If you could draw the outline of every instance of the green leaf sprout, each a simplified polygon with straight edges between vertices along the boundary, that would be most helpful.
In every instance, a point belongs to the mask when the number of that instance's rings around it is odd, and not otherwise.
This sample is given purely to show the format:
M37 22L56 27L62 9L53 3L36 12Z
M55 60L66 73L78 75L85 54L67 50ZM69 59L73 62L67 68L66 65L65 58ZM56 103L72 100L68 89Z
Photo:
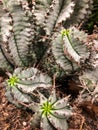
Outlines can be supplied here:
M16 76L13 76L9 78L8 81L7 81L10 86L13 87L16 85L19 80L20 79Z
M53 109L53 104L47 101L48 102L43 103L41 110L42 110L42 114L46 116L50 114L54 108Z
M61 31L62 37L63 38L65 36L69 36L70 30L66 29L64 29Z

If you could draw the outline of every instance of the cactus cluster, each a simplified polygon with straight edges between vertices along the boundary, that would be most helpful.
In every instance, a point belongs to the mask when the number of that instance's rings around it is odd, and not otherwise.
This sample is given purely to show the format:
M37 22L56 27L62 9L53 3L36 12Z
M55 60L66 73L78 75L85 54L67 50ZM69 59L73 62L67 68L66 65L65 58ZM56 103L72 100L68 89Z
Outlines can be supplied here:
M68 103L69 97L61 98L56 96L55 85L55 83L53 88L52 83L52 82L50 77L46 74L42 74L40 71L35 68L31 68L25 69L21 68L17 68L16 70L15 68L13 75L9 73L8 72L9 78L10 79L7 79L5 83L6 87L6 95L9 101L19 107L22 107L31 109L31 110L36 113L33 116L33 118L30 123L30 127L33 129L37 127L38 126L43 129L46 130L54 130L54 128L63 130L67 130L68 128L67 119L71 116L73 115L72 109ZM52 88L52 91L49 92L49 89ZM42 89L42 90L40 89L41 87Z
M83 64L87 58L88 60L89 58L90 53L88 48L84 45L85 43L84 39L85 35L84 33L79 33L79 31L75 29L70 29L72 30L67 36L66 34L62 37L61 31L69 27L68 22L71 26L77 23L90 13L91 8L92 4L92 0L83 1L71 0L68 1L64 0L45 0L47 1L39 0L34 1L30 0L2 0L2 3L0 3L1 8L0 17L0 59L2 62L0 63L0 67L5 69L8 70L12 69L18 66L31 66L35 65L36 66L40 64L40 68L44 68L49 69L49 74L54 75L50 73L54 73L56 69L62 72L65 71L71 71L71 73L73 69L81 67L80 63L83 57ZM50 66L54 61L54 67ZM83 56L83 53L86 53L86 56ZM81 51L80 48L84 48ZM76 59L74 58L77 57Z
M5 81L6 89L6 95L9 101L19 107L23 106L27 107L35 112L31 125L34 129L39 123L43 130L52 130L56 129L63 130L67 130L68 126L66 120L72 115L72 111L68 104L68 98L64 98L59 100L56 96L55 87L51 94L50 90L52 86L52 78L55 73L57 73L57 78L59 79L68 75L78 72L85 71L85 74L79 77L83 87L85 83L85 86L93 87L93 94L96 96L92 97L93 101L98 95L98 89L94 78L94 82L84 77L89 75L90 70L91 74L94 72L96 52L95 52L93 44L88 42L87 34L83 31L80 31L77 27L78 23L79 23L91 13L91 11L93 0L2 0L2 3L0 0L0 68L6 70L9 78ZM88 93L89 87L84 91ZM13 71L13 74L9 73ZM82 97L84 94L83 90Z
M31 68L24 70L22 68L18 68L14 71L13 75L9 74L9 78L10 79L6 80L6 95L9 101L19 107L24 107L24 106L32 110L36 113L33 115L33 119L31 119L30 126L33 129L37 127L38 126L44 130L54 130L54 128L56 129L67 130L68 128L67 119L71 116L73 115L72 109L69 104L68 102L69 98L69 96L64 98L57 97L56 92L54 87L52 87L52 90L49 94L49 89L52 85L51 80L46 74L43 74L36 69L35 68ZM49 96L45 96L46 93L50 95ZM39 89L37 88L42 88L42 91ZM43 91L43 93L41 92ZM44 93L45 91L45 94Z

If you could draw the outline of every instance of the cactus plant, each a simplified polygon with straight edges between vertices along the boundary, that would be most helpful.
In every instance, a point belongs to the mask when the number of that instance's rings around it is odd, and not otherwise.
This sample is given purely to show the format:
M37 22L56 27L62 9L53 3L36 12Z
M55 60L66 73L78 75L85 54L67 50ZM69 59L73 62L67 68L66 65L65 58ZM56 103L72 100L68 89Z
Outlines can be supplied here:
M89 70L83 73L83 75L79 76L79 78L81 82L82 85L80 86L84 88L83 89L80 94L79 97L79 103L82 104L80 103L91 101L93 103L94 103L98 104L98 77L97 73L98 69L98 65L95 70L91 71Z
M62 130L66 130L68 129L67 120L69 117L73 115L72 109L71 108L68 103L69 97L67 97L60 99L57 98L56 95L55 89L53 89L51 93L49 98L48 99L45 97L40 93L39 92L40 98L40 102L37 106L37 107L36 111L37 110L32 120L31 121L31 127L33 128L37 127L35 126L39 124L37 123L39 123L41 129L46 130L46 129L49 130L59 129ZM31 106L31 110L33 107L34 106Z
M66 30L64 29L61 30L61 32L55 33L53 36L51 46L42 60L40 65L38 66L43 66L44 70L51 73L48 74L52 75L51 74L53 75L54 72L58 72L59 75L69 74L82 69L93 68L94 66L94 62L95 52L90 48L94 48L85 43L87 42L87 34L82 31L80 31L76 28L74 27L70 27L70 28Z
M16 68L13 73L13 75L9 73L8 72L9 78L10 79L7 79L5 83L6 87L6 95L9 101L15 104L16 105L20 104L18 102L28 103L33 101L34 90L38 89L39 88L43 88L43 90L48 89L47 92L48 94L49 90L49 86L50 88L52 84L51 82L51 78L46 74L43 74L38 70L37 69L32 67L33 68L22 69L24 68ZM36 102L37 98L36 96L35 102ZM31 94L33 96L28 96Z
M0 29L1 27L0 36L0 42L1 48L0 55L2 62L5 65L0 64L1 68L4 68L9 70L10 67L14 68L17 66L28 66L39 65L40 61L42 61L40 67L41 68L45 68L44 64L46 64L44 60L44 57L48 55L49 59L50 59L46 66L46 70L48 66L51 72L48 72L52 75L54 74L56 70L60 71L61 76L64 70L66 73L70 73L66 71L68 71L72 72L76 68L80 68L73 62L78 62L74 60L76 55L77 56L79 65L80 63L80 59L84 57L82 56L78 56L84 54L82 53L86 53L86 55L83 60L83 63L85 63L85 60L89 59L89 51L85 45L83 40L81 40L76 29L74 29L77 33L73 35L78 35L76 36L71 36L74 31L70 34L70 41L69 40L69 36L65 35L62 40L61 30L65 28L65 27L69 28L69 22L71 26L72 25L79 22L80 20L84 18L87 13L88 15L91 9L92 1L93 0L83 1L85 0L80 1L70 0L71 1L59 0L45 0L47 1L39 0L34 1L30 0L31 1L25 0L2 0L3 6L0 2L0 6L5 9L0 17ZM80 33L81 37L84 39L85 35L84 33ZM66 45L64 44L62 48L62 42L68 43ZM68 51L64 55L66 48L67 47ZM73 52L69 52L70 51L68 48L74 48L70 50ZM50 64L54 62L54 67ZM55 47L57 42L57 45L60 47ZM80 46L84 49L80 50ZM72 53L74 54L74 57L72 57ZM58 51L62 51L59 54ZM51 50L52 52L54 54L51 54ZM47 53L49 52L49 56ZM76 52L80 54L76 54L76 53ZM59 66L59 62L61 62L60 64ZM70 43L71 40L72 43ZM73 44L75 45L70 45ZM61 49L56 49L59 48ZM58 52L58 57L57 55Z

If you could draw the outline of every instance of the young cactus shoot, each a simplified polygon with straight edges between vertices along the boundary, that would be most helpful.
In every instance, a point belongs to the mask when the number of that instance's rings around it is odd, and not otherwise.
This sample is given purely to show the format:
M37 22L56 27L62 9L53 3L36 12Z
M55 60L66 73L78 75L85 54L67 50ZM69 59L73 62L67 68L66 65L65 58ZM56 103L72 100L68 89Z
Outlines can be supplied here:
M49 103L51 102L45 101L47 102L43 103L41 110L42 110L42 115L45 115L46 116L52 113L52 111L54 108L53 109L53 104Z
M15 87L19 80L20 79L16 76L14 76L10 77L7 81L9 86L14 87Z

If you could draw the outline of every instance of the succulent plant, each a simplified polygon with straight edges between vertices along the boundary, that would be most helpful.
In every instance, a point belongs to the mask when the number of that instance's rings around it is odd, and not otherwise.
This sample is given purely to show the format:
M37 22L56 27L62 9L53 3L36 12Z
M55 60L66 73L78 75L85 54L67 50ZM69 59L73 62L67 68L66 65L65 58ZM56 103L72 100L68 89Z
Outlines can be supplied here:
M91 104L95 103L98 104L98 74L97 76L98 69L98 65L95 70L91 71L89 70L83 73L83 75L79 76L80 81L81 83L81 87L84 89L80 92L79 99L79 103L81 104L85 102L89 102L89 101L93 103Z
M52 82L50 77L46 74L41 73L40 71L35 68L30 68L24 69L20 67L21 68L16 68L13 73L14 74L7 74L9 75L9 79L6 80L6 95L9 101L17 105L18 104L20 103L18 102L29 103L35 100L36 103L37 97L33 99L34 90L38 89L36 90L38 91L39 89L37 88L43 88L43 90L48 89L52 86ZM50 90L47 90L47 94L49 91ZM31 97L30 95L31 93Z
M39 66L43 66L45 72L48 72L51 76L51 74L53 75L57 71L59 76L66 74L70 74L76 71L80 71L82 69L93 68L94 66L95 54L96 54L93 49L93 45L89 44L87 44L87 34L82 31L80 31L76 28L74 27L70 27L70 28L66 30L67 29L62 29L61 32L55 33L53 36L51 46L44 57Z
M53 129L62 130L66 130L68 129L67 120L69 117L73 115L72 109L69 104L68 102L69 98L70 97L67 97L60 99L57 98L56 95L55 89L53 89L49 98L48 99L45 97L40 93L39 92L40 98L40 104L37 104L35 115L34 115L32 120L31 121L31 127L34 128L35 128L35 127L40 125L40 128L44 130L55 130ZM35 107L31 106L31 109Z
M92 4L92 0L86 0L88 1L80 0L82 1L74 0L68 0L70 1L62 0L38 0L34 1L30 0L2 0L2 3L0 3L1 9L2 10L0 16L0 50L0 58L2 62L0 65L0 67L9 70L11 67L12 69L18 66L31 66L36 65L37 67L40 63L40 68L42 69L47 68L44 70L49 70L50 75L53 75L57 70L61 76L66 70L66 73L72 72L81 66L77 66L75 62L79 63L80 65L80 59L84 57L83 62L85 65L85 60L89 60L89 52L88 48L84 45L84 40L81 39L85 37L85 33L79 33L81 36L78 35L78 30L74 29L72 29L76 31L73 31L67 35L64 35L63 39L61 33L62 29L68 28L71 24L71 26L81 21L86 16L90 13L91 8ZM70 49L71 47L71 53L70 51L69 47ZM73 36L73 35L77 35L78 36ZM67 49L67 52L64 51ZM82 50L79 48L83 48ZM75 56L77 57L75 60ZM49 61L48 60L47 58L49 58ZM44 60L45 57L46 60ZM54 64L54 66L51 65ZM76 34L71 34L74 33ZM71 54L73 53L74 55ZM75 54L78 53L80 54Z
M41 73L40 71L35 68L31 67L31 68L24 69L21 67L19 67L14 70L13 74L7 73L9 77L9 79L7 79L5 83L6 87L6 95L9 101L19 107L32 109L31 110L36 113L33 116L33 120L31 120L30 126L31 128L35 128L40 125L40 129L41 128L44 130L52 130L56 129L67 130L68 128L67 119L71 116L73 115L72 109L69 104L68 102L69 100L69 96L61 99L61 98L56 96L56 92L54 87L53 88L51 92L49 91L52 86L51 78L46 74ZM53 86L56 86L55 85L55 80L54 78L54 82ZM38 89L41 88L42 88L42 90ZM44 91L45 90L47 91Z
M50 94L50 89L52 85L51 77L57 72L57 78L60 78L66 75L69 75L82 70L85 70L87 77L90 73L92 68L94 69L94 62L96 56L96 52L93 48L93 44L87 42L87 35L84 31L80 31L77 27L72 26L74 25L78 25L84 18L88 17L91 11L93 0L2 0L2 3L0 0L0 62L0 67L8 72L9 79L6 80L6 95L9 101L18 106L23 106L27 107L35 112L33 116L33 120L31 122L31 126L34 130L36 126L40 126L43 130L52 130L56 129L61 130L68 130L67 119L74 114L73 113L71 108L68 103L69 97L61 98L56 96L55 87ZM88 95L93 94L95 95L90 97L93 102L97 96L98 98L98 88L94 86L96 86L96 80L92 81L86 77L85 79L83 75L79 77L81 82L83 78L83 84L89 88L83 89L83 95L86 91ZM9 71L14 71L12 75ZM91 71L94 73L95 71Z

